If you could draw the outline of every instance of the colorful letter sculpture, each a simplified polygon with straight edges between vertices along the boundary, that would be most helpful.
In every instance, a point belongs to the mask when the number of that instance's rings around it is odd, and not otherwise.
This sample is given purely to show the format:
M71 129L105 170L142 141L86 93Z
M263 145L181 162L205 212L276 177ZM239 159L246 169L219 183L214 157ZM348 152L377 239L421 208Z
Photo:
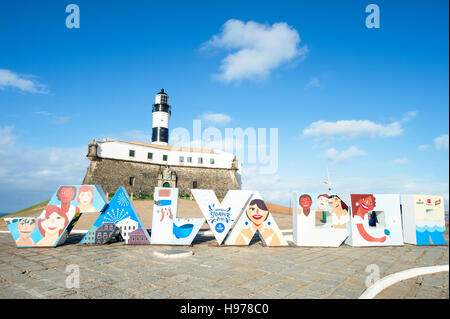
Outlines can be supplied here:
M120 187L104 210L88 231L81 241L81 243L88 244L104 244L109 242L113 237L118 236L119 232L126 244L142 244L140 245L150 244L150 237L142 221L124 188Z
M242 190L229 190L221 204L218 200L213 190L191 189L191 191L205 218L210 228L214 235L218 245L221 245L230 230L233 226L240 215L243 209L252 195L252 191Z
M104 192L100 185L72 185L70 186L61 186L49 201L48 205L54 205L59 207L64 211L65 211L70 220L75 214L77 210L80 213L92 213L101 212L106 205L108 201Z
M17 247L54 247L63 244L82 214L100 212L99 216L80 242L84 244L106 244L119 235L128 245L147 245L151 244L174 245L191 245L195 237L206 220L218 244L248 246L256 232L265 246L288 246L287 242L258 191L238 190L229 190L221 203L212 190L192 189L191 191L205 218L177 218L178 204L178 188L155 187L151 237L123 186L119 188L109 204L101 186L93 185L76 185L74 186L60 186L38 217L24 217L4 218ZM339 247L343 242L354 247L368 246L401 246L404 242L417 245L448 245L443 235L446 231L443 196L425 195L372 194L354 194L343 196L293 192L292 197L293 242L297 246Z
M55 247L64 243L66 239L80 217L82 213L99 212L105 207L107 200L102 188L96 185L67 185L59 187L42 212L39 217L21 218L23 217L5 219L9 229L18 247Z
M257 231L262 242L267 246L287 246L288 244L269 211L266 205L258 192L253 192L253 195L250 200L245 209L245 214L243 211L225 241L225 245L248 245Z
M347 238L346 243L353 246L386 246L403 245L403 237L400 206L400 196L397 194L351 194L351 205L352 219L351 217L352 230L350 236Z
M155 187L153 212L152 219L151 244L178 245L190 245L205 221L205 218L177 218L178 188L171 188Z
M404 238L404 242L417 245L448 245L443 236L446 233L445 222L444 201L442 196L422 195L401 195L402 215Z
M347 204L337 195L294 193L292 198L293 206L293 241L296 246L310 246L333 247L339 247L345 241L349 234L351 228L350 223L350 213ZM325 216L329 216L322 225L316 225L316 219Z
M17 247L35 247L37 242L38 242L42 239L42 235L36 229L37 221L37 217L18 217L14 218L6 218L4 219L13 238L15 242Z

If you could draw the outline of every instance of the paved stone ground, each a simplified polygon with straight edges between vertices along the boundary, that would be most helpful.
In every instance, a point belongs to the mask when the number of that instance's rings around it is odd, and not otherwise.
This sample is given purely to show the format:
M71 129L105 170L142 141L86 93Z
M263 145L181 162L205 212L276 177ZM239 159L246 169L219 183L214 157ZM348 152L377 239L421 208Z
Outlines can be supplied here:
M365 289L366 267L370 264L379 265L381 278L392 273L415 267L448 264L449 246L419 246L407 245L400 247L355 248L345 245L338 248L313 248L295 247L273 248L263 247L258 240L253 240L249 247L217 247L213 237L197 237L193 247L183 247L194 252L193 256L176 259L169 259L154 256L154 252L169 248L166 246L127 246L119 242L101 246L85 246L77 244L82 236L77 234L71 235L65 245L55 248L16 248L9 233L0 233L0 298L213 298L237 298L241 299L264 298L358 298ZM379 297L384 298L448 298L448 273L407 280L385 290ZM66 289L66 267L71 264L78 264L80 271L80 288Z
M410 298L431 299L449 299L449 272L442 272L424 276L420 276L403 281L389 287L376 296L377 299L396 298L405 298L412 299Z

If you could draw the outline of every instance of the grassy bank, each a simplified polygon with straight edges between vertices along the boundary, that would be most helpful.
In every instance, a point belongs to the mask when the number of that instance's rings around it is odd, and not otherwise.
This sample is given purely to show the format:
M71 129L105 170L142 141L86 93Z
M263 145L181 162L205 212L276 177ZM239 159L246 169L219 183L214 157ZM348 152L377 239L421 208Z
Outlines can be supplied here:
M47 205L48 201L44 201L44 202L34 205L19 211L6 215L2 216L0 219L8 218L13 217L29 217L38 216L42 211L45 207Z

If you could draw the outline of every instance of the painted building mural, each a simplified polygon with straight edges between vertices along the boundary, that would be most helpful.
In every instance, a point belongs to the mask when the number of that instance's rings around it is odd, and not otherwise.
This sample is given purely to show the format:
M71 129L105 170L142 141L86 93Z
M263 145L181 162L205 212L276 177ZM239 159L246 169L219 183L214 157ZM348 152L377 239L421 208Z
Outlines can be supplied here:
M125 242L128 242L130 234L136 230L139 229L139 223L131 218L130 216L127 217L121 220L116 224L120 230L122 238L123 238Z
M97 244L105 244L111 241L113 237L119 235L120 231L119 229L114 223L110 222L103 222L103 224L95 230L94 237L94 243Z
M148 244L148 242L146 234L149 234L144 229L140 228L138 228L130 233L129 236L128 243L131 245L144 245Z
M114 224L118 231L121 231L121 227L127 235L123 236L125 244L130 244L129 239L129 228L124 228L133 225L139 229L143 229L143 233L145 237L145 243L150 245L150 237L142 221L130 199L126 191L123 187L120 187L104 210L99 216L82 240L81 243L88 244L97 244L98 231L106 231L102 228L102 225L110 223ZM110 239L115 236L111 235Z

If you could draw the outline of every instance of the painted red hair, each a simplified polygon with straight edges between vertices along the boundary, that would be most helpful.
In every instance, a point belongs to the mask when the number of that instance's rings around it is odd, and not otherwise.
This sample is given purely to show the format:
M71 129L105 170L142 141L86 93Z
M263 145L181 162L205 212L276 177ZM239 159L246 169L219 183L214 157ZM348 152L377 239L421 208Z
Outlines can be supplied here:
M78 190L77 202L80 203L79 197L82 192L91 192L92 196L91 202L89 203L93 203L94 197L94 188L92 186L84 185L83 184Z
M64 212L63 214L61 210L58 206L52 205L47 205L44 210L45 210L45 217L43 218L38 218L38 227L40 232L44 237L45 235L45 231L42 226L42 221L49 218L49 217L52 213L56 213L65 219L64 226L59 232L59 235L61 235L62 231L65 229L68 224L69 221L67 216Z

